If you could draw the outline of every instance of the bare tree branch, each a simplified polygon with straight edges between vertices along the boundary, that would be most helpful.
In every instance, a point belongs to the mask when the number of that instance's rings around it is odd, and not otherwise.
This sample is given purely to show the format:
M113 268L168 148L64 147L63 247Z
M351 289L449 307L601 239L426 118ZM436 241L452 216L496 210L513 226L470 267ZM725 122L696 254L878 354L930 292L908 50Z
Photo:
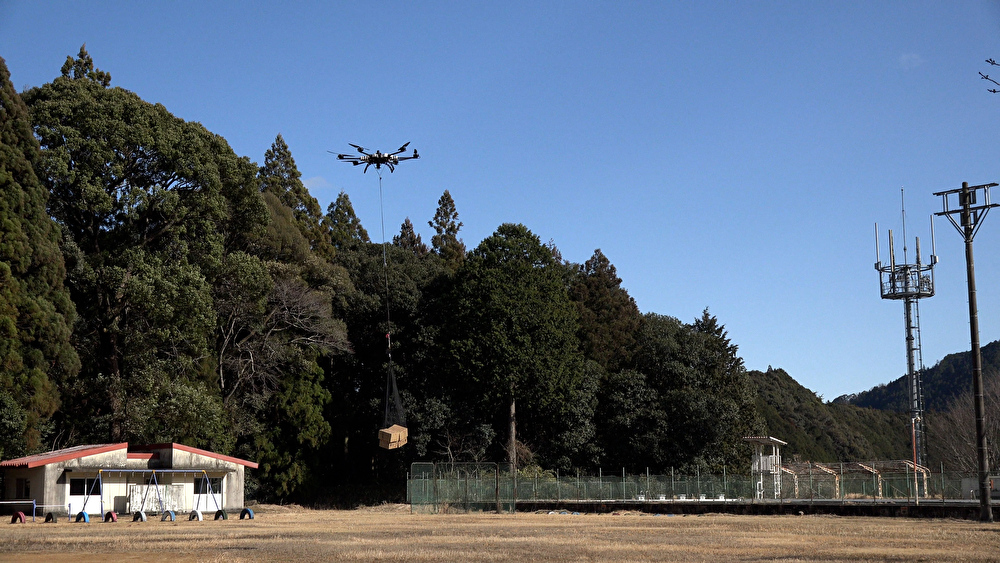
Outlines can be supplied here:
M980 78L990 82L996 85L1000 86L1000 82L992 78L988 75L981 72L979 72ZM1000 66L1000 63L998 63L991 58L985 61L992 66ZM995 94L1000 92L997 88L994 88L986 90Z

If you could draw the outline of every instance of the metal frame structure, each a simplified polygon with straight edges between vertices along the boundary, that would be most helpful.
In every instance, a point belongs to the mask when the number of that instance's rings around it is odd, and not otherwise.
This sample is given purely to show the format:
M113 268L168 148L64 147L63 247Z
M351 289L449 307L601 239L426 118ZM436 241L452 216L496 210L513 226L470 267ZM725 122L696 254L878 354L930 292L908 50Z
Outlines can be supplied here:
M105 513L103 493L104 488L103 473L114 474L138 474L143 476L144 485L146 489L139 510L144 510L150 487L155 489L161 513L165 511L164 501L160 493L159 484L156 478L156 474L182 474L195 475L202 474L210 495L216 506L216 510L221 510L216 495L211 486L211 481L206 469L110 469L96 468L97 476L84 498L84 507L86 507L97 486L101 492L99 494L101 509L101 515ZM72 509L69 509L69 517L73 517ZM76 469L75 471L86 471L86 469ZM149 475L151 483L145 478Z
M904 320L907 361L906 383L911 424L913 464L924 465L926 458L924 419L924 407L921 376L923 368L920 331L919 300L934 296L934 280L933 267L939 261L935 251L933 221L931 222L932 250L929 264L922 263L919 237L916 237L916 263L908 263L905 223L905 206L902 206L903 222L903 263L896 263L894 239L892 230L888 231L890 263L885 266L880 259L878 224L875 225L876 257L875 268L879 273L881 299L902 300L904 304Z

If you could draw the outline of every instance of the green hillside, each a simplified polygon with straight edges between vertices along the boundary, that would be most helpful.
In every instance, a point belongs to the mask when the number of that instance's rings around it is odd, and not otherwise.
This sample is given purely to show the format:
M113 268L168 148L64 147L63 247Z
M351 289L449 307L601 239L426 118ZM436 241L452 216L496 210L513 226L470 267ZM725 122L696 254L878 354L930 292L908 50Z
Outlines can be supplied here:
M798 459L802 461L835 461L908 458L909 442L908 423L905 414L846 404L825 403L814 393L798 383L782 369L769 369L765 372L749 371L750 378L758 388L757 409L766 422L768 434L789 443L784 450L787 459Z
M961 393L971 389L971 361L969 351L964 351L947 355L935 365L924 370L922 379L925 405L927 411L943 411ZM841 396L834 400L835 404L849 405L901 412L907 411L905 375L889 383L880 385L859 393ZM981 347L983 374L986 379L997 377L1000 372L1000 341L995 341Z

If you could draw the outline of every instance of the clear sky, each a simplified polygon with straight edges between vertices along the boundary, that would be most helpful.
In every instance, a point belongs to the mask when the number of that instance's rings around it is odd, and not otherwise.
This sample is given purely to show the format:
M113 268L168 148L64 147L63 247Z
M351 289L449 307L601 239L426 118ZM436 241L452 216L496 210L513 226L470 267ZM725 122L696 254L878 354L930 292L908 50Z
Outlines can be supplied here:
M828 400L898 378L906 369L902 303L880 300L874 262L874 228L901 230L900 187L905 188L910 260L913 237L920 235L925 262L930 249L929 215L942 207L934 191L1000 180L1000 95L990 94L977 72L1000 72L983 61L1000 57L1000 6L995 2L711 2L317 2L313 3L161 2L48 2L0 0L0 48L17 90L50 82L82 43L115 84L225 137L237 153L259 162L279 132L283 135L313 196L325 207L344 189L372 237L379 239L378 178L337 161L327 150L349 152L348 142L386 151L408 142L422 154L385 177L385 220L390 237L409 216L426 241L439 195L450 189L464 225L460 235L471 249L504 222L519 222L558 246L566 260L583 263L598 247L609 257L640 309L692 321L706 307L723 322L749 368L780 367ZM920 305L924 364L969 347L964 251L960 235L945 221L937 220L937 295ZM1000 339L1000 216L999 212L988 217L975 242L982 343Z

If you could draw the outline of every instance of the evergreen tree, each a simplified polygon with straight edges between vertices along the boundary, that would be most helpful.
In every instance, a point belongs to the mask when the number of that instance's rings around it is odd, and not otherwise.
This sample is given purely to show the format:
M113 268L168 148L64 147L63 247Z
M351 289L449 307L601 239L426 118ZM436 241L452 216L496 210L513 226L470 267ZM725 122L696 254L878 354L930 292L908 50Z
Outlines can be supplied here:
M456 401L465 417L463 426L471 427L492 420L495 435L502 438L508 458L524 461L525 444L530 444L538 462L547 467L569 468L581 453L581 446L592 438L591 416L579 417L578 407L593 408L593 386L585 381L584 360L578 349L576 312L551 251L523 225L505 224L473 250L456 275L454 290L449 297L447 324L442 327L442 343L450 363L451 383L462 398ZM523 440L513 440L515 426L517 435L528 437ZM499 442L494 447L494 455L498 455Z
M217 388L194 408L171 410L163 407L183 397L205 397L197 391L214 381L210 350L217 319L211 290L227 251L246 247L261 234L268 219L256 178L256 167L247 159L237 157L222 138L173 116L162 106L147 103L128 90L110 87L110 77L96 68L83 48L78 58L64 65L61 77L23 94L43 150L37 168L50 190L49 209L64 229L69 288L80 314L74 341L82 357L81 377L64 384L64 406L58 413L64 435L73 441L176 441L175 428L188 426L194 434L185 437L193 444L225 452L234 445Z
M445 190L438 202L438 207L432 221L427 222L434 229L436 234L432 238L432 249L443 258L451 270L457 270L465 258L466 250L464 243L456 236L464 223L458 222L458 213L453 199L449 191Z
M360 243L370 242L369 236L356 215L348 195L342 190L336 200L330 204L323 222L328 237L335 248L340 249Z
M70 330L75 314L69 291L63 286L66 272L59 246L60 230L46 213L47 194L32 169L39 159L39 145L33 134L27 108L12 86L5 61L0 57L0 458L9 458L39 450L51 416L59 405L58 383L77 374L80 362L70 343Z
M76 59L69 55L61 70L61 76L78 80L86 79L99 84L105 88L110 87L111 77L110 73L95 68L93 60L86 50L86 44L83 44Z
M626 458L639 465L659 468L700 466L710 471L721 471L722 467L740 464L750 453L742 438L761 431L763 424L756 411L753 387L735 347L729 342L724 329L706 310L693 324L685 324L673 317L651 314L644 315L639 332L631 372L611 376L602 389L600 425L601 444L611 459ZM627 416L636 395L645 406ZM621 390L633 388L632 396L622 396ZM630 436L626 448L621 436Z
M392 241L394 245L409 250L419 257L423 257L429 253L427 245L422 242L420 235L415 232L413 225L409 218L407 217L401 227L399 235L395 236Z
M301 174L298 170L290 150L280 133L265 154L264 163L260 168L258 174L263 192L275 195L281 203L291 209L296 225L314 252L328 259L332 257L332 248L329 241L322 234L321 223L323 219L321 208L317 200L311 196L301 180Z
M581 347L588 358L593 360L609 371L616 371L628 363L635 343L635 336L641 321L641 314L633 299L621 285L621 280L616 274L616 269L598 248L584 265L580 266L571 287L571 296L576 303L580 314L580 335Z

